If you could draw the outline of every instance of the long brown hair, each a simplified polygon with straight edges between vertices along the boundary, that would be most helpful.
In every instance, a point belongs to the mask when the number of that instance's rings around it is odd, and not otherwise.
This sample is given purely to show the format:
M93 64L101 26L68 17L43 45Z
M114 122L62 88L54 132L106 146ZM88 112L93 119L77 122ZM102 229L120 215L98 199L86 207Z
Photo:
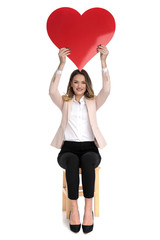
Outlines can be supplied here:
M75 75L80 74L84 76L85 77L86 85L86 90L84 94L85 97L90 100L94 99L94 92L92 87L92 83L90 78L87 72L86 72L83 68L80 72L79 69L77 69L75 70L71 73L68 85L66 94L62 96L62 97L64 101L68 101L72 99L74 94L73 88L71 86L72 81Z

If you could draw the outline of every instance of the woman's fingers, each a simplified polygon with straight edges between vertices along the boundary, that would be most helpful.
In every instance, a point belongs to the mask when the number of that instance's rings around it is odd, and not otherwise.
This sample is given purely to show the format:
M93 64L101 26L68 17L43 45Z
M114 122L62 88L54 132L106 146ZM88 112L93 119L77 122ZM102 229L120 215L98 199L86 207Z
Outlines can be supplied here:
M107 50L108 51L107 47L103 45L98 45L97 49Z
M63 54L71 52L72 51L69 50L65 51L59 53L62 54Z
M65 50L70 48L60 48L60 50Z
M60 51L61 52L69 51L71 49L67 48L61 48Z
M66 52L61 55L64 56L71 54L70 53L72 52Z
M61 48L59 52L60 57L61 56L65 56L70 54L72 52L67 48Z
M97 46L100 48L108 48L104 45L100 44L100 45Z
M105 54L109 53L109 52L106 46L101 44L102 45L98 45L97 48L97 52L104 53L104 54L107 53Z
M105 52L105 50L103 49L98 49L97 47L97 51L100 52Z
M69 48L61 48L59 51L58 56L59 54L60 63L66 63L66 56L70 54L71 52Z

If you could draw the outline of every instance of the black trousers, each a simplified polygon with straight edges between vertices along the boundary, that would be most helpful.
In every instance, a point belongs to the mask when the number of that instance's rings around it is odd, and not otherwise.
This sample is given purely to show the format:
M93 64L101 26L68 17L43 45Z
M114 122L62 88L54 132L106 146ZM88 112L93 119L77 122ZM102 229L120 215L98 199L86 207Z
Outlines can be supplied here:
M62 168L66 170L66 179L68 190L68 195L69 199L75 200L78 199L79 181L79 168L83 169L82 170L82 177L83 193L85 198L91 198L94 196L95 174L95 168L100 164L101 160L101 156L97 147L94 142L95 141L78 142L70 141L64 141L64 143L58 155L57 159L58 163Z

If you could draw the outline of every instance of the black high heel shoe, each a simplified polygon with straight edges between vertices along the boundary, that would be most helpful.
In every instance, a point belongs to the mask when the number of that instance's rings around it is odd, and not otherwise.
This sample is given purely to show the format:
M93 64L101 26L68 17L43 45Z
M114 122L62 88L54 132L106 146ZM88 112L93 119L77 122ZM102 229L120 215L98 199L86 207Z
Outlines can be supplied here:
M84 233L88 233L92 231L93 229L94 223L92 225L82 225L82 228ZM92 210L92 215L93 223L94 221L94 215Z
M69 224L70 226L70 230L76 233L80 231L81 224L77 224L75 225ZM70 219L71 211L70 210L69 217L69 221Z

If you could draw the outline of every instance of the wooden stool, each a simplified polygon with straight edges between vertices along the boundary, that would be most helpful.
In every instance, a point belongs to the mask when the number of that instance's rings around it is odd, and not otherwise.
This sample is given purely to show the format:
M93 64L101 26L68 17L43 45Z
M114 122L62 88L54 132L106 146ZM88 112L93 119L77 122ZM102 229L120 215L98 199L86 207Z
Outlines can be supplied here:
M69 218L70 206L70 199L68 197L68 191L67 187L66 178L65 170L63 170L63 187L62 196L63 194L62 199L62 211L66 211L66 218ZM95 181L94 198L94 216L97 217L99 216L99 171L100 167L96 167L98 168L95 168ZM81 186L79 186L79 196L83 196L83 187ZM81 168L79 168L79 174L81 174Z

